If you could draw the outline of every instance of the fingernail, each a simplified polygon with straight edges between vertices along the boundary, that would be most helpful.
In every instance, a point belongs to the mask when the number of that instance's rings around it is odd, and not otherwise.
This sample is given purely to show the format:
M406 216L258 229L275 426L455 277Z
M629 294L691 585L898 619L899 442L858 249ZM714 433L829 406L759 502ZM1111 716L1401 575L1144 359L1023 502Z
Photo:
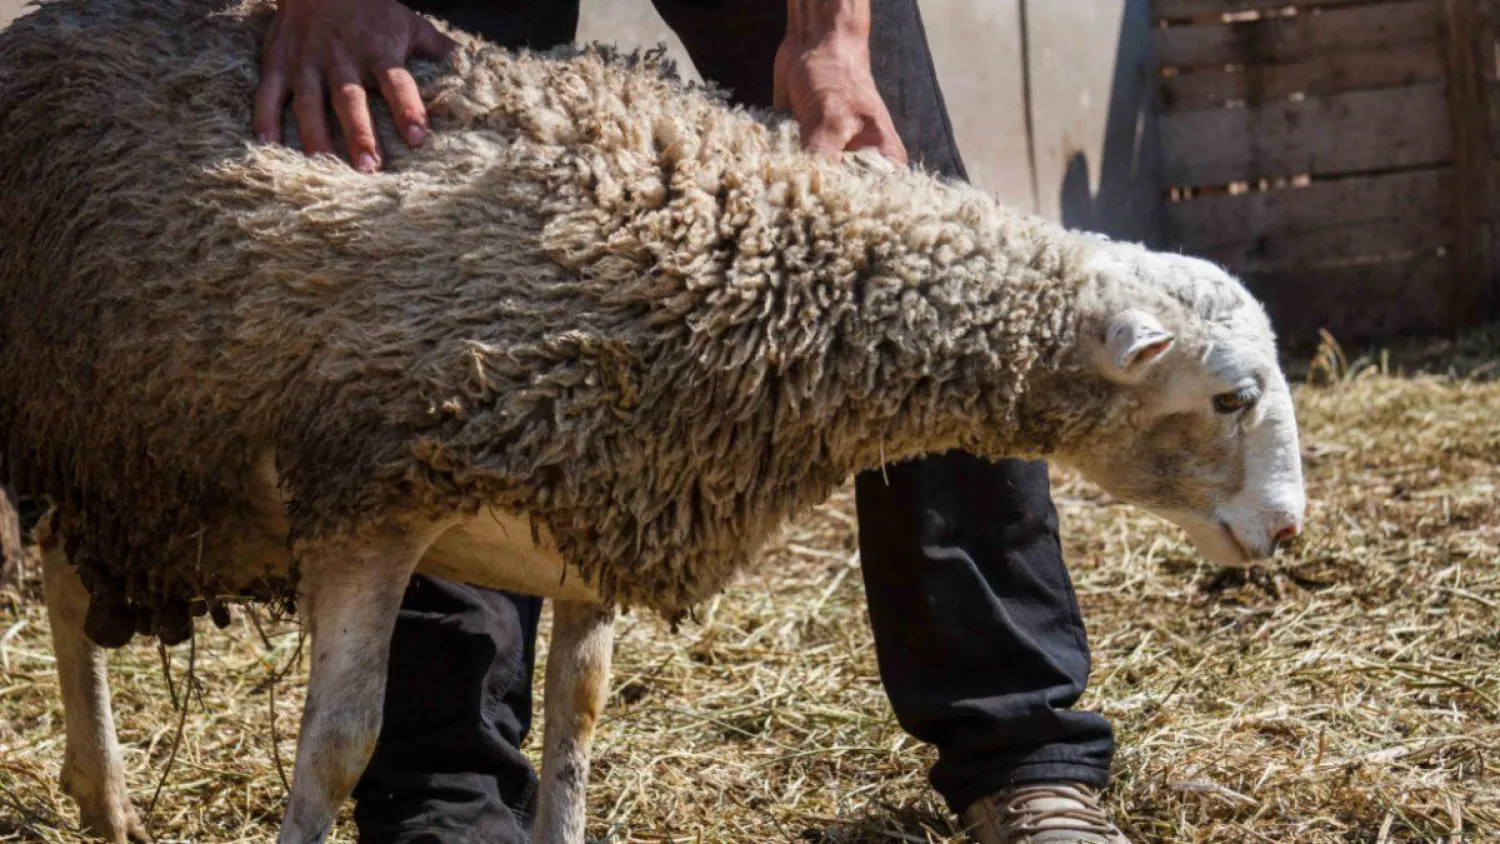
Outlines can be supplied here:
M378 168L378 163L376 158L370 153L361 153L356 164L356 169L364 173L374 173Z
M410 147L415 147L419 146L424 142L426 134L422 126L414 124L407 126L405 134L406 141Z

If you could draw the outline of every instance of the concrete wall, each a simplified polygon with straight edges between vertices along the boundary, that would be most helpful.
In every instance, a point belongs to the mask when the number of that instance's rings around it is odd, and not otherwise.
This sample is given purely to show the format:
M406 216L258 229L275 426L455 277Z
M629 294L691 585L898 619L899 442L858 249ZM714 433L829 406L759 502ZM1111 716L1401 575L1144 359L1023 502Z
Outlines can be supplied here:
M1009 203L1067 223L1128 239L1158 242L1161 228L1156 139L1151 109L1148 0L919 0L948 107L971 178ZM580 40L614 41L628 47L668 43L685 72L691 67L679 42L656 15L649 0L582 0ZM24 0L0 0L0 27L19 14Z
M921 0L920 8L953 127L971 180L1001 197L1005 202L1035 211L1037 207L1031 176L1024 77L1020 70L1024 57L1021 22L1022 0Z
M22 4L25 0L0 0L0 29L4 28L14 19L22 13Z
M1099 231L1117 238L1159 243L1162 236L1162 203L1154 106L1154 80L1150 52L1149 0L1034 0L1028 4L1027 35L1032 112L1032 138L1035 151L1040 213L1076 227Z

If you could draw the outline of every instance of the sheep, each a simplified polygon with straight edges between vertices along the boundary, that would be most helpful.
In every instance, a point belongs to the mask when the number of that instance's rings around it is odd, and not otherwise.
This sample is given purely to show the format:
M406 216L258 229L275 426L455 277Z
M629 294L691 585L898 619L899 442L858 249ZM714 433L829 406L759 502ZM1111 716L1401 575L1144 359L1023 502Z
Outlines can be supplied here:
M463 34L448 60L417 68L435 131L423 147L406 152L380 114L387 169L377 175L247 139L266 5L195 0L54 0L0 36L0 425L6 474L19 491L56 503L41 534L45 588L67 717L65 783L90 831L114 843L146 839L124 787L102 651L145 633L173 643L191 635L194 618L238 600L294 602L312 632L312 672L281 843L321 841L377 738L389 637L404 585L413 571L555 598L555 637L547 660L543 768L536 841L582 841L589 738L604 702L615 611L638 606L677 620L745 567L778 524L824 498L853 472L956 447L988 457L1045 456L1077 467L1119 497L1177 522L1208 557L1230 565L1265 556L1300 524L1304 507L1295 418L1267 317L1244 287L1212 264L1079 233L1012 211L981 191L861 154L835 160L803 154L791 121L728 106L718 91L681 84L656 57L592 49L513 54Z

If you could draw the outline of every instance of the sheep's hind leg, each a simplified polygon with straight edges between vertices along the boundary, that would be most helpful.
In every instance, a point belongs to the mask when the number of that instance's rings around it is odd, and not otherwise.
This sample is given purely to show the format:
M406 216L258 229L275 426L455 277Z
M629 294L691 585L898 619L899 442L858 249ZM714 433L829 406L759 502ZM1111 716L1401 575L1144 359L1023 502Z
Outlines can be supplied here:
M380 730L391 636L401 600L412 572L434 535L431 530L390 527L359 537L338 537L298 543L293 551L301 567L301 604L312 638L310 677L287 813L278 837L279 844L317 844L325 839L340 804L351 794L371 755Z
M22 554L21 527L15 503L15 496L4 484L0 482L0 589L15 581L19 568Z
M64 708L66 747L62 776L63 789L78 803L83 830L112 844L151 841L129 802L121 756L114 725L104 650L88 639L83 629L90 598L64 553L61 538L43 531L42 545L43 584Z
M595 604L575 601L555 601L553 608L553 633L546 668L543 762L534 844L581 844L584 840L586 814L585 791L588 777L590 744L607 695L612 654L614 611Z

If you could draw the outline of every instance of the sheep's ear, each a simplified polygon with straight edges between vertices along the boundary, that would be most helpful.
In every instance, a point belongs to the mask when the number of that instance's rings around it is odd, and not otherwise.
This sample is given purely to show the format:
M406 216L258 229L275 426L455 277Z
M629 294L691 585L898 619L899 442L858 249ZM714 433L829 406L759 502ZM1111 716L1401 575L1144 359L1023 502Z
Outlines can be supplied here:
M1154 316L1143 311L1133 309L1124 311L1114 316L1107 326L1102 360L1110 375L1119 380L1133 382L1143 378L1155 361L1159 360L1173 345L1174 337Z

